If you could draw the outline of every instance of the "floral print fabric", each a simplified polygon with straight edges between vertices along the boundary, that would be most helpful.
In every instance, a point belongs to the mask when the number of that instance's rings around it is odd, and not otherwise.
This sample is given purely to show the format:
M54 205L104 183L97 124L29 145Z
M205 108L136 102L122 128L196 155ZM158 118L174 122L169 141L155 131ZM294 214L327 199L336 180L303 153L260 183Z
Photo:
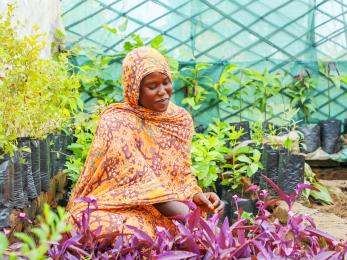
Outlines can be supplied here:
M169 66L164 57L157 51L150 48L143 47L134 50L127 55L123 62L122 74L125 102L110 105L101 115L98 127L83 170L73 191L67 208L70 213L76 217L86 208L86 204L82 202L76 202L75 198L86 197L94 197L97 202L98 209L91 214L91 225L96 228L102 226L102 233L109 233L119 229L122 224L133 225L152 235L154 234L156 225L170 227L173 223L161 214L152 204L169 201L191 199L194 194L201 191L197 184L195 177L191 173L191 162L190 151L193 128L192 118L187 111L171 103L166 112L154 112L138 105L139 91L141 80L147 75L153 72L161 72L165 74L171 79Z

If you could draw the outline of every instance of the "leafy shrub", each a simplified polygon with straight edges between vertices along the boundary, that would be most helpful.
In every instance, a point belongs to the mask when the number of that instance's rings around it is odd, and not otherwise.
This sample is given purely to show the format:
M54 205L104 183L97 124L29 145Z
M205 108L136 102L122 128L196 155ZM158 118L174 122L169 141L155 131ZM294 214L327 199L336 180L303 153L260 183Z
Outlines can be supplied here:
M46 223L33 233L41 239L38 245L44 245L48 247L36 255L40 247L36 249L33 240L25 236L18 236L25 242L7 247L7 240L3 236L0 245L0 254L8 255L26 256L27 259L42 259L43 254L52 259L185 259L235 259L255 257L259 259L345 259L347 255L347 243L339 240L317 229L311 217L295 214L291 211L293 203L303 189L316 189L306 184L299 184L296 190L291 195L287 195L282 191L268 178L264 177L275 190L280 194L280 198L272 200L268 200L266 191L260 191L258 187L254 185L248 188L255 192L258 198L257 205L259 212L252 221L242 217L243 210L238 208L238 218L231 226L226 217L221 225L219 216L215 215L207 219L202 218L199 209L192 203L186 202L191 209L191 213L184 217L173 219L178 231L174 234L162 227L157 227L156 236L152 237L135 227L127 226L134 233L131 235L116 231L105 236L101 236L101 227L94 230L90 230L89 219L91 211L97 206L94 198L81 198L80 201L86 202L88 205L81 218L76 221L77 230L68 231L68 227L61 222L65 215L61 212L57 215L51 213L45 214ZM284 200L289 206L288 221L286 225L281 225L278 220L271 221L272 217L267 208L277 202L280 199ZM239 197L234 196L235 203ZM42 258L35 258L38 254ZM60 239L59 243L53 242ZM52 240L47 242L48 238Z
M238 188L241 184L241 177L251 177L261 166L260 161L260 152L256 149L246 146L240 147L237 140L243 135L243 129L237 131L234 126L231 126L227 123L216 120L214 124L210 124L206 135L200 134L194 134L191 153L192 153L192 167L194 175L198 177L199 185L202 187L207 187L214 186L214 182L219 178L223 179L222 184L229 186L233 189ZM229 161L225 158L230 158Z
M13 11L13 7L9 6L9 10L5 16L0 16L0 94L1 98L0 107L0 147L5 153L11 151L15 148L14 141L17 137L28 137L41 138L45 136L49 133L59 129L70 120L71 114L83 105L79 99L79 82L77 76L69 72L69 66L67 54L57 54L55 59L44 59L40 58L40 53L44 45L41 34L37 34L19 39L14 26L11 22L11 16Z

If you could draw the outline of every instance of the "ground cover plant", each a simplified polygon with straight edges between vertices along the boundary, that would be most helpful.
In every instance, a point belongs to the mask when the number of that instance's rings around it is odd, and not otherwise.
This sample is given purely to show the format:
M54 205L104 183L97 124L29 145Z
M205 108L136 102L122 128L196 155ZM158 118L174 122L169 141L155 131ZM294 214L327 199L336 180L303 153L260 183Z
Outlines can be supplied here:
M317 229L311 217L296 214L291 210L294 202L303 189L316 189L306 184L299 184L296 190L288 196L269 179L265 177L267 181L278 193L280 197L276 199L267 199L268 194L266 190L261 190L255 185L250 186L247 190L255 193L258 199L257 203L258 213L253 219L244 218L242 208L237 209L237 220L230 224L226 217L223 221L217 214L205 219L201 217L200 211L194 204L186 202L191 209L191 213L186 216L177 216L173 221L177 228L175 234L162 227L157 227L156 236L152 237L134 227L127 226L127 230L131 231L132 235L127 234L123 229L107 236L100 236L100 228L91 231L89 224L89 218L91 211L97 207L96 202L93 198L80 198L80 202L86 202L88 206L80 219L75 219L76 230L65 224L66 216L62 209L58 209L58 214L50 212L47 205L41 220L41 226L32 230L33 235L38 238L38 242L29 236L21 233L15 235L23 242L18 242L9 246L6 236L2 235L0 242L0 254L11 259L108 259L141 259L146 258L157 259L250 259L254 256L258 259L345 259L347 255L347 244ZM273 220L269 208L280 199L284 200L289 207L288 222L283 225L277 220ZM234 198L236 206L238 198L235 194Z

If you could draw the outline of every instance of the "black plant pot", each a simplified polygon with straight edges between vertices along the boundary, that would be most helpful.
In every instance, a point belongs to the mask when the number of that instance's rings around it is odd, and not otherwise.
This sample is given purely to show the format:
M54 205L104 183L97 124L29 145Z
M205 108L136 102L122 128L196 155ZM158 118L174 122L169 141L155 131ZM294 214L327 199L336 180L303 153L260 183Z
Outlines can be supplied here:
M339 120L325 120L320 122L321 130L321 137L322 149L329 154L332 154L338 152L341 148L340 140L341 128L341 121Z
M347 119L345 119L344 122L343 134L347 134Z
M195 127L195 132L198 133L205 133L203 132L207 129L202 125L201 124Z
M232 208L233 200L232 196L234 195L233 193L226 190L223 190L223 194L220 197L222 201L223 201L225 205L224 207L224 211L221 219L220 220L222 223L226 217L227 218L228 218L229 223L233 222L232 221L233 213Z
M239 198L237 202L237 206L236 206L234 201L232 201L232 207L231 205L232 211L232 220L236 220L238 218L238 214L237 209L243 209L244 212L247 212L256 215L257 213L255 200L242 198Z
M48 192L50 189L50 152L49 145L47 139L43 140L40 140L40 166L41 186L41 191Z
M67 156L72 154L72 153L68 148L68 146L72 144L74 141L73 135L64 135L60 138L62 138L62 153L60 157L60 169L62 170L66 169L66 168L65 164L67 160Z
M317 150L321 145L321 140L320 135L321 137L321 132L320 125L318 124L305 124L307 125L303 125L298 128L298 131L302 133L304 137L304 141L305 147L301 150L305 153L311 153Z
M300 155L284 153L280 154L279 167L279 181L280 185L279 186L287 195L291 194L296 188L299 183L303 183L304 181L304 167L305 163L304 156Z
M10 186L10 175L13 175L13 165L8 154L4 155L3 156L2 154L3 158L0 158L0 206L5 207L9 207Z
M62 142L63 140L61 135L49 135L48 139L50 151L50 167L51 177L55 176L57 174L61 167L60 162L61 164L60 160L62 148Z
M243 121L241 122L236 122L228 124L231 126L235 126L235 130L238 131L242 128L244 132L244 135L239 138L238 141L240 142L244 141L251 140L250 129L250 125L248 121Z
M37 197L37 194L34 181L32 170L31 152L26 152L28 151L21 150L23 148L27 148L31 149L31 146L30 139L26 138L20 138L16 141L18 141L18 147L20 148L21 166L22 173L22 182L24 195L25 205L28 205L29 201L29 199L31 200Z
M10 189L9 204L10 208L15 208L22 209L25 207L26 203L23 188L22 172L20 160L20 153L16 150L13 157L11 157L11 161L13 166L13 172L10 168Z
M10 206L9 200L10 196L11 188L10 176L12 176L14 171L13 164L9 155L7 154L3 154L0 151L0 155L2 155L2 158L0 158L0 229L10 227L9 219L10 211L9 205Z
M8 207L6 207L2 205L0 205L0 229L6 228L10 227L9 217L10 213L10 208Z
M263 173L264 175L264 170L259 168L252 176L250 179L252 183L252 184L259 185L260 185L260 180ZM254 144L250 144L249 146L255 149L259 150L260 154L261 152L260 162L263 166L265 164L264 161L263 150L262 146Z
M270 179L276 184L278 185L279 163L279 158L280 150L271 148L270 146L266 145L264 148L262 155L263 173L264 175ZM270 195L275 196L277 195L277 192L269 185L265 179L261 177L260 180L260 188L268 190Z
M40 141L38 140L31 140L30 143L31 151L31 155L32 171L33 177L37 195L39 195L41 192L41 180L40 161Z

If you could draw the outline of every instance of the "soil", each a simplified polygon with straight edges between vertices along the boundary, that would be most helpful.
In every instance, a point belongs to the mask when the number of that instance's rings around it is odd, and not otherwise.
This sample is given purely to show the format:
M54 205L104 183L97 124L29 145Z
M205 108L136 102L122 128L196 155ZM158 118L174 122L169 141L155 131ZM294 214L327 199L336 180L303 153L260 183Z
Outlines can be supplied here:
M319 181L328 187L334 203L333 205L323 205L313 204L313 207L317 209L321 212L333 213L337 216L338 216L347 220L347 180L321 180Z
M334 202L334 205L324 205L312 203L308 204L301 202L297 202L294 204L293 211L300 214L310 215L314 220L318 229L323 231L342 240L347 241L347 167L335 167L331 168L318 168L313 169L321 183L327 187ZM287 216L287 206L282 202L275 210L276 217L282 222L286 222Z
M336 167L332 168L326 168L314 169L314 171L317 175L321 183L325 185L328 189L333 200L334 204L332 205L324 205L316 204L312 203L310 208L302 207L300 211L303 213L311 213L310 215L313 217L317 225L317 228L343 240L347 241L347 167Z

